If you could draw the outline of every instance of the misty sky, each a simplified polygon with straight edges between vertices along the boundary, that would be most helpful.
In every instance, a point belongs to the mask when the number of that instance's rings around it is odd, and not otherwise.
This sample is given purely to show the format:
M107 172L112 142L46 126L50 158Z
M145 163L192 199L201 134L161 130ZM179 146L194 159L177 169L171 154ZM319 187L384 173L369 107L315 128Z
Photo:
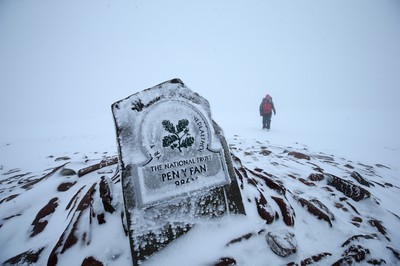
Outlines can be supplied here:
M334 108L392 109L395 114L395 121L399 121L400 108L396 105L400 95L400 0L355 0L255 1L224 0L216 1L136 1L86 0L56 1L0 0L0 123L12 129L13 125L28 123L32 125L60 120L69 121L80 118L104 117L104 122L109 123L111 115L110 104L138 91L176 77L181 78L187 86L208 99L214 112L224 111L235 106L234 112L257 112L259 102L266 93L272 94L279 111L301 108L329 109Z

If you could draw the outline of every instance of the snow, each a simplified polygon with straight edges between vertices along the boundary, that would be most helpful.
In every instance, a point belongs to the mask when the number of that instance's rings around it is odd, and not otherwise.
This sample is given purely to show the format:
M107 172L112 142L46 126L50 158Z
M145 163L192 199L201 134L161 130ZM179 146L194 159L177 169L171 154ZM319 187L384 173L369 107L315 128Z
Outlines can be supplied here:
M265 146L277 156L289 148L307 154L332 156L339 165L324 163L325 171L342 177L347 173L343 165L350 162L365 170L360 164L369 165L381 164L390 168L378 168L373 175L362 172L370 180L382 183L387 182L399 187L400 145L400 109L398 105L400 77L400 3L394 0L307 1L202 1L197 3L176 0L164 1L53 1L32 1L0 1L0 180L4 180L7 172L16 168L38 177L63 163L54 159L65 156L71 157L68 167L77 170L88 165L82 161L98 162L106 155L112 156L118 153L111 104L134 93L176 77L209 101L213 118L222 128L229 144L237 148L236 154L249 169L261 168L277 177L297 196L315 198L329 207L337 199L319 188L306 188L286 177L294 173L306 178L312 169L294 160L282 160L276 156L245 156L243 152ZM245 244L225 246L231 240L251 232L256 234L262 229L277 233L284 226L281 220L268 225L258 217L254 204L245 201L247 217L228 217L209 223L199 224L188 233L148 260L148 265L208 265L220 257L233 256L239 265L281 265L289 262L277 256L269 249L264 234L251 237ZM55 175L0 207L0 262L42 244L54 247L58 239L51 239L50 235L60 236L67 226L66 205L77 189L63 193L59 200L62 206L49 216L48 233L29 239L33 218L55 193L62 177ZM336 250L357 230L368 233L370 229L365 223L359 229L348 223L352 215L331 207L336 219L333 226L309 216L306 211L298 206L296 210L296 226L283 228L295 234L300 249L288 261L299 261L322 252ZM119 216L106 213L107 223L94 228L90 245L73 247L59 258L59 265L79 265L88 254L98 254L97 259L120 265L131 265L129 242L124 233L113 226L122 222ZM400 215L399 190L374 186L372 197L357 204L358 211L365 217L376 218L383 221L394 247L400 247L399 219L389 213ZM258 106L265 93L272 94L278 115L272 117L271 131L261 131L261 119L258 115ZM381 243L386 240L380 235L376 240L359 240L360 245L368 242L372 258L389 252ZM117 183L113 188L119 210L123 209L121 191ZM0 200L6 198L11 188L2 183L0 189ZM241 192L253 200L259 193L254 187ZM385 257L387 265L400 265L399 260L393 257ZM94 180L72 178L89 188ZM21 213L10 224L4 218ZM339 259L333 256L322 261L329 264ZM273 210L278 209L275 202L269 202ZM289 203L299 206L291 197Z

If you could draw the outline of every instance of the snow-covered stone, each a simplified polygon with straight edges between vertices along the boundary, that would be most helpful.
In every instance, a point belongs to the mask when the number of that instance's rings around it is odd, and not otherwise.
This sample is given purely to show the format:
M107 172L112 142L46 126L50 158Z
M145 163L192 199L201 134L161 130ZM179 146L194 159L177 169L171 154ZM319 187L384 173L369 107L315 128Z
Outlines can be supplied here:
M139 264L154 253L160 250L172 241L188 231L196 224L205 219L221 217L230 213L245 213L229 150L221 129L212 119L209 104L206 100L186 87L180 79L174 79L137 93L113 104L112 109L116 127L118 148L121 170L121 178L132 246L132 250L134 265Z
M296 252L298 247L296 239L294 234L290 232L286 231L277 231L273 232L268 232L267 235L267 241L272 251L279 256L284 257L288 256Z

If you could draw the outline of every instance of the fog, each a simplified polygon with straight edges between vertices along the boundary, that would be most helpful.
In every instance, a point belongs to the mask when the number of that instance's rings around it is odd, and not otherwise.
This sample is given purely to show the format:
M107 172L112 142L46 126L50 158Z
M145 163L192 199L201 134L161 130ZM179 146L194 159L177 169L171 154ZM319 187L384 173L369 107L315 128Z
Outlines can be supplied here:
M123 1L99 0L73 1L6 1L0 2L0 120L3 137L27 134L23 129L38 130L44 125L62 122L64 126L72 126L75 119L86 119L88 129L100 122L113 130L110 104L136 92L173 78L180 78L190 88L209 100L214 113L224 112L241 113L258 116L257 109L262 97L267 93L273 96L278 112L308 109L322 114L327 110L388 110L393 115L389 118L381 117L389 123L400 122L400 108L396 105L400 94L400 2L395 0L372 0L240 1Z

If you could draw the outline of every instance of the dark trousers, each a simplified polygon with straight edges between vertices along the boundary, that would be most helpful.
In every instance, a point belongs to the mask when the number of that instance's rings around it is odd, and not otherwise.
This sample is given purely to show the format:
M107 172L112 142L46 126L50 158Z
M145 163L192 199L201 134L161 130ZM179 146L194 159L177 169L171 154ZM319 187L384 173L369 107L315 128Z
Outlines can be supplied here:
M272 113L270 114L265 115L261 116L263 117L263 128L270 129L270 128Z

